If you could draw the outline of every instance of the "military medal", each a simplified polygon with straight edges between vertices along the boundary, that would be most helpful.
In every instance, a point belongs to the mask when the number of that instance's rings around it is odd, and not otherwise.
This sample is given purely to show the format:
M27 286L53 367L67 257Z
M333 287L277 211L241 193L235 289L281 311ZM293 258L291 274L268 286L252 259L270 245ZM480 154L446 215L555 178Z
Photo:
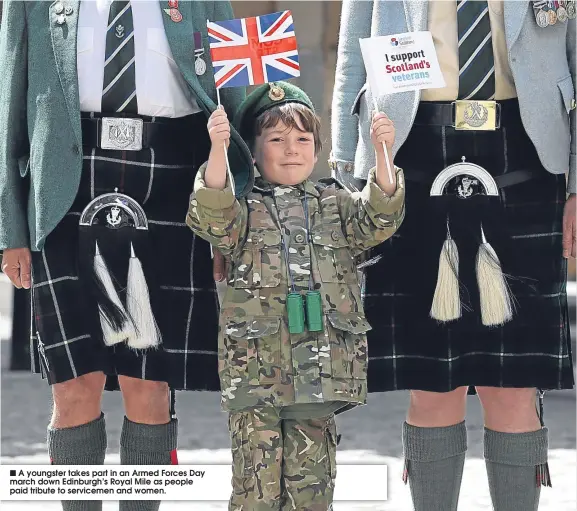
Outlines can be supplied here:
M164 9L164 12L169 15L172 21L176 23L180 22L183 18L182 15L178 9L178 6L179 0L168 0L168 9Z
M548 20L550 25L554 25L557 21L557 15L555 10L552 9L548 11L548 16L549 20Z
M533 8L537 24L539 27L544 28L549 25L549 19L548 12L544 9L547 5L547 0L533 0Z
M574 0L568 0L566 3L566 9L567 15L569 19L573 19L576 17L575 2Z
M557 10L557 17L560 22L566 22L568 18L568 15L566 10L564 7L560 6Z
M202 45L202 37L201 32L194 32L193 36L194 38L194 43L195 67L195 71L198 76L201 76L205 74L207 67L205 61L201 58L204 53L204 49Z
M536 14L536 20L539 27L544 28L548 26L549 24L549 18L547 12L543 10L539 10Z

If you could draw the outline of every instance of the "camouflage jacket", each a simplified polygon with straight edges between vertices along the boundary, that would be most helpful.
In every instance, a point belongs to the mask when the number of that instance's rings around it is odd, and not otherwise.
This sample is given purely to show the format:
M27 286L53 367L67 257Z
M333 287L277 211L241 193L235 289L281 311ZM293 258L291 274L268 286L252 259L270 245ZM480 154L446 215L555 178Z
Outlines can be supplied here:
M223 409L231 411L266 406L288 406L293 404L338 401L358 404L366 402L367 382L367 351L366 332L371 328L364 315L354 256L392 236L404 218L404 179L401 169L397 170L398 181L397 192L388 198L375 183L375 170L371 172L366 186L362 191L350 193L335 185L325 186L308 181L296 186L274 186L259 178L252 192L243 201L235 199L229 177L225 190L207 189L204 179L206 164L198 171L186 221L193 231L223 252L229 260L228 283L221 310L219 337L219 368ZM294 289L305 295L309 288L321 291L324 331L289 335L286 308L286 294ZM292 283L287 271L287 257Z

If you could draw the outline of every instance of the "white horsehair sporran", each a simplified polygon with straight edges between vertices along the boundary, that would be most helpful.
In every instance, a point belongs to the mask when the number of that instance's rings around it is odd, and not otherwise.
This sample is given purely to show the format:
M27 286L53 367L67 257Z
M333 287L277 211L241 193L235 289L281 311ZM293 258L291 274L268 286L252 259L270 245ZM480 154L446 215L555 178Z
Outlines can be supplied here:
M479 229L481 242L477 253L475 268L479 292L482 323L486 326L498 326L512 320L514 303L498 256L486 238L482 222L474 229ZM454 321L461 317L463 308L467 307L461 299L459 276L459 253L457 243L451 236L451 216L447 213L447 234L440 253L437 281L430 312L431 317L440 322ZM461 162L448 166L437 175L430 189L431 198L452 196L458 201L467 201L474 197L499 198L499 189L497 183L488 171L482 167L470 162L463 156ZM452 210L459 211L458 204Z
M88 204L81 214L79 223L80 231L81 261L80 265L84 273L92 277L87 279L97 300L104 342L108 346L123 342L134 349L144 349L157 347L162 341L160 332L153 314L147 280L141 259L149 252L146 242L148 233L148 220L142 207L131 197L115 191L97 197ZM125 286L121 286L114 270L119 269L119 273L127 274Z

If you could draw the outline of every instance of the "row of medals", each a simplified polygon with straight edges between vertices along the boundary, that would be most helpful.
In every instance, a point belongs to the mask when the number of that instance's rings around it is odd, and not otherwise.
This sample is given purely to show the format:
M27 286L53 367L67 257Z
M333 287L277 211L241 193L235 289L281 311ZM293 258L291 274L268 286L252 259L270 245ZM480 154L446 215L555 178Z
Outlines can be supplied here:
M533 0L533 6L538 26L543 27L556 24L558 21L563 23L570 19L574 19L576 16L575 0Z

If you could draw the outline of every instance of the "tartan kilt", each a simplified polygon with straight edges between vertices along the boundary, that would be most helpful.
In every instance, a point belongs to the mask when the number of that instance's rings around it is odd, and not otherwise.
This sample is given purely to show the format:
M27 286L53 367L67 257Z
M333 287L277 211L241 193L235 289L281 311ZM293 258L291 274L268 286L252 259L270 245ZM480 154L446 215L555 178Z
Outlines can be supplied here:
M406 180L406 217L399 231L371 254L383 256L377 263L366 268L364 298L366 316L373 328L368 334L369 356L368 383L370 392L406 389L445 392L463 386L520 387L547 389L572 388L574 383L566 290L567 266L562 254L562 220L566 194L565 176L551 174L543 168L533 145L524 130L519 117L519 124L487 132L457 131L450 127L413 126L410 135L395 157L395 164L404 169ZM450 217L451 236L458 246L460 294L465 307L461 319L441 324L429 316L437 279L440 251L447 234L446 211L440 212L439 197L429 197L430 186L411 179L411 171L431 173L431 180L447 166L460 161L462 156L486 169L494 176L522 169L533 170L537 176L528 181L500 189L500 197L488 205L454 199L462 209ZM483 210L483 227L488 241L495 249L508 280L516 307L513 320L500 327L486 327L481 322L478 286L475 271L475 259L481 241L480 216ZM341 176L344 181L354 181L351 176Z
M185 147L174 146L146 148L140 151L114 151L84 146L83 170L78 191L71 209L47 239L42 252L32 252L32 321L31 352L33 356L33 372L40 373L52 384L66 381L94 371L103 371L107 376L107 390L118 389L117 375L167 382L174 390L219 390L217 359L217 339L219 304L212 272L212 261L208 243L194 236L184 222L196 171L207 158L209 147L205 115L197 114L181 120L157 119L158 122L181 122L183 129L189 130L192 143ZM151 259L154 274L149 282L150 299L163 342L157 349L133 350L123 342L108 347L103 341L96 301L86 290L88 286L79 272L79 218L82 211L93 198L116 190L133 198L143 207L149 222L146 257ZM120 296L126 285L127 264L122 275L114 274L118 279Z

